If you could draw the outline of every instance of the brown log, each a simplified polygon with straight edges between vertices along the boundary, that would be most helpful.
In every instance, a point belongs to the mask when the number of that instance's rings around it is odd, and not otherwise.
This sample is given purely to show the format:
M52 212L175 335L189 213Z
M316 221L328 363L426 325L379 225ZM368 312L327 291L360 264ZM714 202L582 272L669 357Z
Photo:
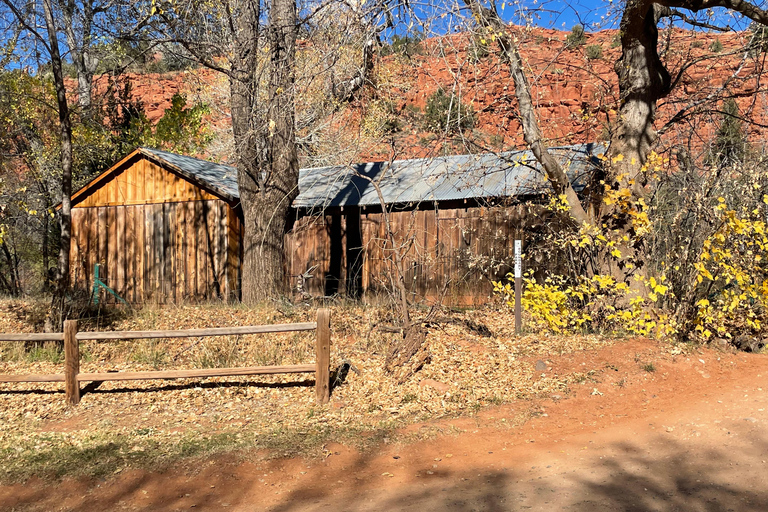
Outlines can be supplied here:
M270 333L304 331L317 329L317 323L295 323L291 324L279 324L254 326L178 330L134 331L78 332L77 340L99 340L165 338L211 336L240 335L262 333Z
M64 377L66 402L70 405L77 405L80 400L80 391L77 378L78 376L80 363L79 344L77 337L77 320L66 320L64 323L64 347L65 369Z
M77 376L78 381L120 381L166 379L199 378L269 374L292 373L310 373L316 370L315 364L300 365L271 366L257 367L223 368L180 370L156 371L132 372L88 373L82 373Z
M328 403L330 394L330 346L331 342L330 319L330 310L324 308L318 310L317 317L316 359L316 399L318 404L324 404Z

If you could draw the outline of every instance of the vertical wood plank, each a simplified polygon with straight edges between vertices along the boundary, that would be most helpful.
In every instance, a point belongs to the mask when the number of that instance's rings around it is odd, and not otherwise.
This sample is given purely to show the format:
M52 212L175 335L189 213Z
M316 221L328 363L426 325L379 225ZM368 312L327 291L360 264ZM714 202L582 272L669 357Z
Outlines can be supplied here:
M117 280L114 289L122 298L125 294L125 273L126 251L125 224L126 206L116 206L116 242L117 250L116 254L117 258L116 262L117 274Z
M162 252L164 263L163 268L164 272L163 291L165 303L172 303L175 301L174 292L174 240L172 236L173 230L172 224L174 219L171 211L173 206L167 203L162 205L163 227L163 243Z
M87 229L87 209L83 208L76 208L71 211L78 213L76 223L78 228L75 239L77 246L77 281L71 284L78 289L84 289L87 285L87 270L86 266L87 252L87 242L88 238Z
M154 278L154 273L156 268L154 258L154 237L153 204L147 204L144 208L144 237L145 243L144 254L144 292L147 300L156 302Z
M195 201L195 225L197 237L196 243L197 277L197 295L200 300L204 300L208 298L207 291L207 264L206 255L208 248L205 233L204 201Z
M155 291L155 297L157 303L164 303L163 289L164 271L163 244L164 233L163 220L163 204L154 204L152 209L153 211L153 235L154 263L155 267L153 276Z
M137 246L136 239L136 205L125 206L126 212L126 229L125 233L126 239L126 245L125 268L126 275L125 294L124 299L130 303L136 302L136 250Z
M227 257L228 261L227 268L227 289L228 295L227 300L235 300L237 297L237 282L238 246L239 221L236 214L232 208L227 207ZM291 275L295 275L295 269L290 266L289 275L289 280ZM289 253L292 257L295 252L291 245Z
M70 267L69 272L70 283L74 287L78 281L79 267L78 263L79 259L79 253L77 240L80 227L80 214L81 208L73 208L71 211L71 240L69 254Z
M216 281L215 256L215 212L216 206L215 201L206 201L206 214L204 220L204 225L206 242L207 280L207 298L210 299L216 297L217 291Z
M162 183L159 179L159 169L154 163L147 161L146 166L146 171L149 177L147 180L147 187L151 182L151 195L154 201L162 201L164 194L164 190L162 187ZM149 200L150 194L150 190L147 190L147 197Z
M145 250L146 240L144 231L145 223L145 205L137 205L135 212L135 238L136 242L135 253L135 301L138 303L143 303L147 300L144 294L145 263Z
M330 310L323 308L318 310L317 315L316 348L316 380L315 387L317 404L327 404L330 396L330 350L331 340L330 317Z
M360 218L361 227L362 251L361 255L362 259L361 280L361 296L368 290L369 286L370 256L370 249L372 242L370 231L370 223L368 219L368 215L361 214L361 220Z
M109 280L104 282L110 287L114 289L116 285L117 267L117 230L116 207L112 206L107 208L108 247L108 270L107 275ZM114 302L114 298L110 294L106 299L110 302Z
M185 195L186 185L187 181L177 176L175 183L175 201L182 201L186 199Z
M107 255L108 240L107 207L98 207L98 224L97 228L98 242L98 263L100 263L100 280L107 282L108 278L108 253ZM100 291L100 298L104 295Z
M191 300L197 300L197 287L196 289L197 276L196 253L197 235L195 223L195 206L193 201L184 202L185 212L185 223L184 227L186 240L186 252L185 256L187 273L187 293Z
M98 239L98 208L87 208L88 212L88 247L87 270L88 281L87 282L88 289L92 289L93 279L93 272L95 264L98 262L98 252L99 248Z
M137 161L135 165L135 176L136 180L135 187L135 197L137 203L144 203L146 200L146 160L142 158Z
M106 197L108 205L114 205L117 201L117 184L116 177L113 177L105 186L107 192Z
M172 201L174 193L174 177L176 176L168 172L163 169L160 170L164 186L164 201Z
M183 303L186 293L186 285L185 256L185 250L186 238L184 229L185 225L185 212L184 203L175 203L173 204L175 245L174 251L175 291L175 300L177 304Z
M65 398L68 405L77 405L80 400L80 391L77 376L79 372L80 362L79 345L76 338L77 330L77 320L65 320L64 325L64 334L65 382Z
M126 183L127 173L125 169L119 173L114 181L116 188L116 203L120 204L124 204L126 200Z
M135 188L136 184L136 164L130 166L124 171L125 179L125 195L124 204L132 204L135 202L136 198Z
M229 293L227 285L227 204L222 201L217 201L217 206L216 241L217 239L216 256L219 285L222 300L227 300Z
M424 246L425 284L425 293L432 293L436 295L440 291L436 288L439 286L440 279L435 279L436 276L434 271L437 260L437 253L436 249L437 245L436 218L437 212L434 210L425 210L424 214L425 248Z

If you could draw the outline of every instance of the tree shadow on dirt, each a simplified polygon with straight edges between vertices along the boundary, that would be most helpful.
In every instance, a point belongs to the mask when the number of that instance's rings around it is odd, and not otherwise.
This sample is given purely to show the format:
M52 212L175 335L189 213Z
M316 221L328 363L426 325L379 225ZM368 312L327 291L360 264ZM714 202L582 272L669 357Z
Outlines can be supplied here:
M661 437L653 441L652 447L640 446L627 442L610 446L610 452L617 454L608 460L596 458L588 470L574 472L566 466L556 474L537 477L530 474L527 468L512 467L493 471L436 471L430 476L426 470L417 471L409 484L386 485L386 479L376 474L365 480L354 476L366 470L367 458L361 458L355 466L344 471L348 476L343 485L315 485L296 489L279 505L269 508L270 512L325 510L332 503L334 510L348 511L367 510L397 510L425 512L451 510L461 511L562 510L583 512L599 510L610 511L768 511L768 476L761 465L756 471L754 464L760 464L768 454L768 442L763 438L751 438L749 451L731 447L692 453L683 443ZM745 461L753 465L751 469L744 467Z
M120 477L97 481L60 483L55 495L69 497L57 499L67 510L88 511L117 509L123 507L139 510L263 510L282 512L322 510L347 511L483 511L496 512L514 510L619 511L768 511L768 479L761 457L768 455L768 441L764 434L756 433L742 439L741 444L691 452L691 444L659 436L643 446L629 441L605 447L599 451L610 456L579 454L579 463L569 467L567 456L557 460L558 469L539 473L520 463L504 468L505 459L493 459L499 469L483 470L461 467L459 455L451 459L451 469L434 468L432 462L408 462L408 445L402 447L403 465L383 465L375 448L343 467L331 462L311 462L305 476L299 473L306 466L299 461L232 462L231 457L195 462L193 467L182 464L163 473L128 472ZM46 510L51 504L51 489L34 486L17 486L15 495L0 488L0 510Z

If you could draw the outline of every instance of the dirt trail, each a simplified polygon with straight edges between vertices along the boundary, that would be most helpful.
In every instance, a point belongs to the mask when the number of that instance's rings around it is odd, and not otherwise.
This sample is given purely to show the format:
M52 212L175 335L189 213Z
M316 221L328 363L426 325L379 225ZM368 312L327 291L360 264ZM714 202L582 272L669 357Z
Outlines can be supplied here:
M329 456L321 461L285 460L237 462L218 459L201 463L199 467L178 467L163 473L129 471L105 481L64 481L53 486L37 480L21 485L0 487L0 510L142 510L165 511L186 510L349 511L410 510L422 512L446 510L568 510L572 511L615 510L768 511L768 356L703 351L694 355L662 356L656 343L632 340L601 350L550 361L545 373L580 367L603 368L566 398L518 403L485 411L477 417L438 423L447 430L460 429L462 433L407 445L388 444L363 455L343 446L327 446ZM522 416L531 419L515 427Z

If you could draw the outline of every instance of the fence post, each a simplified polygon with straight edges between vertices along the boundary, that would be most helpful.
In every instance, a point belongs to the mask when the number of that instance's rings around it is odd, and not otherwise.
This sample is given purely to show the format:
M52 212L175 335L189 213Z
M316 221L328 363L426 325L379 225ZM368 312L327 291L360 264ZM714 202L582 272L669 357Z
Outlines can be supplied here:
M330 346L331 342L330 319L330 310L323 308L318 310L317 315L316 346L316 399L318 404L324 404L328 403L330 395Z
M64 345L65 373L65 396L67 404L72 405L77 405L80 400L80 391L77 376L79 372L80 361L79 344L76 338L77 330L77 320L66 320L64 323Z

